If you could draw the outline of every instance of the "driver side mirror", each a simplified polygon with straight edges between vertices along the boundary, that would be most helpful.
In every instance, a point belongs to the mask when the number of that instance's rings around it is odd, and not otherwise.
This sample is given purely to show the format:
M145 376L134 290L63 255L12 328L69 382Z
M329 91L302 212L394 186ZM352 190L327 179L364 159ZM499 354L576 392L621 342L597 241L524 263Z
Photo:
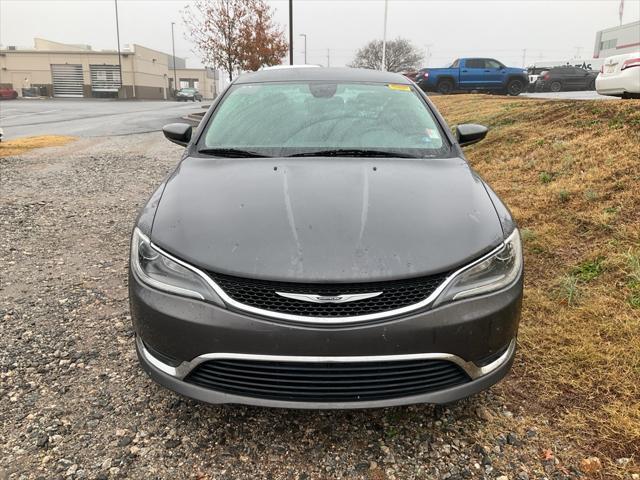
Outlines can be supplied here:
M456 137L460 146L462 147L476 143L480 141L485 138L488 132L488 128L485 126L477 124L463 124L456 126Z
M165 125L162 129L164 136L170 141L179 145L183 146L187 146L191 138L192 132L192 126L188 124L184 123L173 123L171 124Z

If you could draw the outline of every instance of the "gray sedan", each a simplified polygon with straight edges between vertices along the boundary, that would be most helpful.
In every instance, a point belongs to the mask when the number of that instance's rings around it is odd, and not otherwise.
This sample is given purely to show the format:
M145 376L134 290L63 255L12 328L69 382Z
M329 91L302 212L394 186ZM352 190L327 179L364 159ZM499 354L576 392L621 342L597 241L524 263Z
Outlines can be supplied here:
M425 94L402 75L368 70L329 68L301 69L263 70L240 77L213 103L196 131L186 124L168 124L163 131L169 140L185 147L184 155L171 175L160 185L140 212L131 240L130 303L140 363L154 380L179 393L211 403L237 403L290 408L363 408L427 402L444 403L467 397L496 383L508 372L514 358L523 291L523 259L519 233L506 205L466 162L461 148L482 140L488 129L476 124L459 125L454 135Z

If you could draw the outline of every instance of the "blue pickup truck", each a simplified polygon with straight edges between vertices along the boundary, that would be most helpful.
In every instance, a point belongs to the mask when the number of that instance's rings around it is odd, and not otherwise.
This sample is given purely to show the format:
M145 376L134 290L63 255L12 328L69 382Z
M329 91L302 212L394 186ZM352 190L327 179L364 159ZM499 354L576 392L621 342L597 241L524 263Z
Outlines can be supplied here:
M507 67L499 61L489 58L461 58L455 60L449 68L423 68L417 73L415 81L424 91L435 91L446 94L456 91L489 91L516 96L526 90L528 83L528 74L527 69Z

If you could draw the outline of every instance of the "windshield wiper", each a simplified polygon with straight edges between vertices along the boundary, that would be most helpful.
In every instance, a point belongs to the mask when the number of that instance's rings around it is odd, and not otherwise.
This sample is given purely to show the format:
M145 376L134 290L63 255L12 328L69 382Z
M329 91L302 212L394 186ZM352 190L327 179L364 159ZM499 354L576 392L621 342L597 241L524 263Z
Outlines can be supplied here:
M335 149L331 150L322 150L288 155L291 157L304 157L327 156L337 157L341 156L350 157L373 157L396 158L420 158L415 156L397 152L377 150L361 149Z
M268 158L269 156L261 154L257 152L248 151L240 149L230 148L205 148L198 150L198 153L222 157L239 158Z

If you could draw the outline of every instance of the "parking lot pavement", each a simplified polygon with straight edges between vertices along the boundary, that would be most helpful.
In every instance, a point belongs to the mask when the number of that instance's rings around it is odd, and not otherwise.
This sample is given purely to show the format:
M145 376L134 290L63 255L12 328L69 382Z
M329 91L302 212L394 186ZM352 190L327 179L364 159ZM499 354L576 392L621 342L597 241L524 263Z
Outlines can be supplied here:
M567 92L545 92L523 93L521 96L532 98L562 100L621 100L617 97L609 96L599 94L595 91L569 91Z
M46 135L66 135L86 137L133 134L159 130L164 124L176 121L182 121L181 117L190 113L202 111L209 102L182 103L167 101L128 101L85 99L20 99L0 102L0 125L4 130L5 139L27 136Z
M0 276L4 279L0 299L0 393L3 403L0 415L0 478L255 479L359 479L496 478L506 473L529 472L532 478L565 478L552 462L540 461L539 446L565 451L566 446L543 437L543 431L525 421L492 390L443 408L429 405L355 411L301 411L232 406L211 406L182 398L154 384L137 364L127 298L128 245L136 211L180 158L182 149L168 142L157 132L137 135L82 139L54 150L43 149L18 157L0 158L0 213L4 226L0 252Z

